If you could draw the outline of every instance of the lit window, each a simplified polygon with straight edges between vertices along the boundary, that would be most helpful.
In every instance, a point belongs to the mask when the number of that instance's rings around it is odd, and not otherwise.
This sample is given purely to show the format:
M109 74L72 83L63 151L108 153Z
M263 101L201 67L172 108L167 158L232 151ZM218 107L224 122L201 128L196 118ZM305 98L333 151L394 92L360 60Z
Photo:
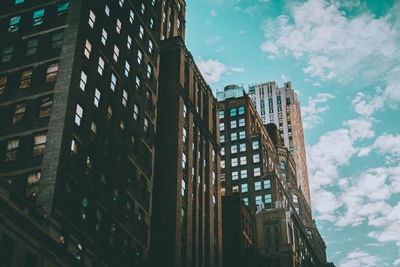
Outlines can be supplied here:
M225 160L221 160L220 162L221 168L225 168Z
M150 62L147 67L147 76L150 80L152 73L152 65L151 67Z
M105 4L105 12L107 16L110 16L110 9L107 4L106 6Z
M117 82L117 78L112 72L111 76L111 80L110 87L112 91L115 91Z
M149 122L147 118L144 118L144 132L147 133L148 133L149 127Z
M237 145L232 145L231 148L231 154L233 154L237 153Z
M262 198L262 196L257 196L256 195L255 200L257 206L262 205L263 205Z
M241 179L243 179L247 178L247 170L241 170L240 173Z
M132 44L132 40L130 36L128 34L127 39L127 48L130 49Z
M231 133L230 136L231 141L236 141L237 139L237 133Z
M150 18L150 27L152 30L154 26L154 22L153 18Z
M103 74L104 68L104 60L100 57L99 56L98 67L98 72L101 76Z
M255 189L256 190L261 190L262 189L261 182L256 182L254 183Z
M232 158L231 161L231 166L233 167L238 166L238 159L236 158Z
M124 121L121 120L120 122L120 126L121 130L124 130L125 129L125 125Z
M245 109L242 105L241 107L239 107L238 113L239 115L243 115L245 113Z
M136 78L136 89L139 89L140 87L141 82L139 77L137 75Z
M245 152L246 150L246 145L247 144L243 143L241 144L240 145L240 152Z
M38 39L32 39L27 42L27 48L26 55L29 56L35 55L37 54L37 50L39 41Z
M10 62L12 59L13 54L14 50L14 47L12 46L8 46L3 49L2 57L2 61L3 63Z
M142 3L141 8L141 13L144 14L145 12L145 7L144 3Z
M177 23L178 30L180 27L180 20L178 18Z
M58 63L56 63L48 66L46 74L46 82L51 82L55 81L57 76L58 70Z
M294 203L298 203L298 199L297 195L293 195L293 201Z
M43 22L43 18L45 10L43 9L42 9L35 11L33 14L33 26L37 26L42 24Z
M105 29L103 27L102 32L101 42L104 44L102 45L106 45L107 37L107 33Z
M121 8L122 7L124 3L124 0L119 0L119 4Z
M185 153L182 153L182 168L185 169L186 167L186 157Z
M137 60L138 64L141 64L142 60L142 52L139 50L138 49Z
M6 151L5 156L5 161L12 161L16 159L16 157L19 145L19 139L12 139L14 140L9 140L7 143Z
M238 180L239 173L237 172L239 171L235 171L233 172L232 173L232 180Z
M239 134L239 138L241 139L245 139L246 137L245 131L240 131Z
M32 70L26 70L28 71L24 71L21 75L20 84L19 88L21 88L21 89L30 87L32 75Z
M19 121L23 119L26 109L26 103L20 103L15 106L15 109L12 121L12 124L16 124Z
M221 196L225 196L226 194L226 189L223 187L221 187Z
M18 5L16 4L24 3L24 0L15 0L15 4Z
M80 87L84 92L85 90L85 89L87 81L87 76L84 71L81 71L80 83Z
M186 118L187 116L187 108L185 104L183 106L183 117Z
M68 9L69 5L69 2L65 2L65 3L58 4L57 9L57 15L59 16L65 14Z
M230 111L230 116L232 117L237 115L236 110L236 108L232 108Z
M285 162L281 161L280 164L280 168L281 170L285 170Z
M264 189L270 189L271 188L270 185L270 180L264 180Z
M114 46L113 58L116 63L118 61L119 53L119 48L115 45Z
M35 198L37 195L39 191L39 186L40 182L41 172L37 172L35 173L29 174L26 181L26 197L29 198Z
M112 110L112 106L109 105L107 108L107 120L111 120L113 111Z
M244 193L248 192L248 185L246 182L245 184L241 184L241 192Z
M224 118L224 111L219 111L219 118L222 119Z
M97 132L97 126L93 121L91 124L91 132L94 134L98 133Z
M220 135L220 143L224 143L225 141L225 136L224 135Z
M42 133L34 136L33 154L35 156L44 154L46 143L47 136L46 133Z
M263 197L265 197L265 203L272 203L272 198L271 194L267 194Z
M21 16L15 16L10 19L9 26L9 30L7 31L11 32L15 32L19 30L19 26L21 18Z
M77 144L74 139L72 139L71 144L71 145L70 149L73 154L77 154L78 150Z
M253 163L257 163L260 162L260 155L259 154L255 154L254 156L253 154Z
M122 105L126 107L128 99L128 94L126 90L123 90Z
M261 171L260 167L256 167L258 168L254 168L254 176L260 176L261 175Z
M79 126L80 126L83 114L83 110L81 106L78 103L76 107L75 119L75 123Z
M129 75L130 69L130 65L127 60L125 63L125 72L124 72L126 77L130 76Z
M239 187L240 186L236 185L232 187L232 192L239 192Z
M182 179L181 193L183 197L185 195L186 185L185 181Z
M94 26L96 16L95 15L91 9L89 15L89 19L88 23L91 28L95 27Z
M240 157L240 165L246 165L247 164L247 160L246 156L242 156L244 157Z
M133 117L136 121L138 119L139 111L139 109L137 105L135 103L133 111Z
M150 54L152 53L153 49L153 43L150 39L149 41L149 49L148 50Z
M234 120L230 122L230 128L233 129L237 127L237 122L238 121Z
M246 119L242 118L240 119L239 120L239 127L241 127L245 126L245 120Z
M134 14L133 10L130 10L130 13L129 20L131 24L134 22Z
M7 76L2 76L4 77L0 77L0 95L3 95L5 92L5 90L7 82Z
M152 6L155 6L156 0L152 0Z
M39 114L39 118L45 118L50 116L52 107L52 101L50 97L46 97L42 99L41 102Z
M91 48L92 47L91 43L87 40L86 39L85 48L84 54L88 59L90 58Z
M122 24L120 20L118 19L117 18L116 28L116 32L119 34L121 31Z
M99 105L101 95L100 91L96 88L95 91L94 100L94 104L97 108Z
M254 141L253 140L252 145L253 150L255 150L259 148L259 142L258 141Z
M52 41L51 45L52 49L57 49L61 48L63 39L64 37L64 32L57 32L52 35Z
M221 154L222 156L225 155L225 149L223 146L221 149ZM194 144L193 143L193 145L194 145ZM194 149L193 148L193 150L194 150Z
M144 33L144 27L143 29L142 25L140 25L139 32L139 36L142 40L143 39Z
M249 205L248 200L248 198L243 198L243 201L246 206L248 206Z
M225 124L224 123L220 123L219 128L220 128L220 132L221 131L225 130Z

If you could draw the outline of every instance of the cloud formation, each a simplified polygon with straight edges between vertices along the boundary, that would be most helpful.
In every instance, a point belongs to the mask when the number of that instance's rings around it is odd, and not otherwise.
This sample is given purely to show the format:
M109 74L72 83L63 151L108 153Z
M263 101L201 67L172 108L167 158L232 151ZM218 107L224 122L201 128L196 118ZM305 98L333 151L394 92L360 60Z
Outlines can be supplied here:
M321 123L322 121L320 114L328 110L330 106L326 105L322 105L331 99L335 98L335 96L331 94L327 93L318 93L315 98L311 97L312 96L308 97L308 105L306 106L301 107L303 124L303 128L306 129L311 129L316 125ZM282 79L284 78L283 76Z

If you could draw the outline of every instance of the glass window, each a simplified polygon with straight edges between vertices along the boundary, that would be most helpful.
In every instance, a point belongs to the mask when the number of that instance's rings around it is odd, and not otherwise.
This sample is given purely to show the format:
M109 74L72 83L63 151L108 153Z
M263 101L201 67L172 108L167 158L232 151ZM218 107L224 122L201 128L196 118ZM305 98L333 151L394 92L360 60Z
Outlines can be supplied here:
M23 119L26 109L26 103L20 103L15 106L15 109L12 121L12 124L16 124L19 121Z
M145 12L145 7L144 3L142 3L141 8L141 13L144 14Z
M183 197L185 195L186 187L186 183L184 179L182 179L181 193Z
M237 145L232 145L231 148L231 152L232 154L237 153Z
M221 160L220 164L221 166L221 168L225 168L225 160Z
M237 122L238 121L234 120L230 122L230 128L233 129L237 127Z
M231 166L234 167L238 165L238 159L236 158L232 158L231 161Z
M114 44L113 58L116 63L118 61L119 53L119 48L115 45Z
M24 3L24 0L15 0L15 4L18 5L16 4Z
M246 156L242 156L241 158L240 156L240 165L246 165L247 163L247 157Z
M226 189L223 187L221 187L221 196L225 196L226 194Z
M76 107L75 119L75 123L79 126L80 126L83 115L83 110L82 108L78 103Z
M265 197L265 203L272 203L272 198L271 194L267 194L263 197Z
M247 178L247 170L241 170L240 173L241 178L243 179Z
M152 53L153 49L153 43L150 39L149 41L149 49L148 50L150 54Z
M89 60L91 51L92 46L90 42L87 40L86 39L85 48L84 54Z
M220 123L219 128L220 126L220 131L226 130L225 129L225 124L224 123Z
M3 95L5 92L5 90L7 82L7 76L4 76L0 77L0 95Z
M252 148L255 150L259 148L259 141L253 141L252 144Z
M257 196L256 195L255 200L257 207L258 205L262 205L263 204L262 200L262 196Z
M224 118L224 111L219 111L219 118L222 119Z
M142 25L140 25L139 30L139 38L143 39L144 33L144 29Z
M50 97L46 97L42 99L41 102L39 114L39 118L45 118L50 116L52 108L52 101Z
M19 30L19 26L21 18L21 16L15 16L10 19L9 26L9 30L7 31L11 32L15 32Z
M26 181L26 197L29 198L35 198L37 195L39 191L39 186L40 182L41 172L37 172L35 173L29 174Z
M230 116L232 117L237 115L236 110L236 108L232 108L230 111Z
M224 143L225 141L225 136L224 135L220 135L220 143Z
M293 197L293 201L294 203L298 203L298 199L297 195L294 194Z
M134 21L134 14L133 10L130 10L129 21L132 25Z
M232 187L232 192L239 192L239 187L240 186L236 185Z
M100 58L99 56L98 67L98 73L102 76L104 69L104 61L101 56Z
M125 108L126 107L128 100L128 92L125 90L123 90L122 100L122 104Z
M8 46L3 49L2 57L2 61L3 63L10 62L12 59L13 54L14 50L14 46Z
M32 70L29 70L22 72L20 81L20 85L19 88L21 88L21 89L30 87L32 75Z
M119 0L119 4L121 8L122 6L123 8L124 0Z
M239 134L239 138L241 139L245 139L246 138L246 134L245 131L240 131Z
M234 171L233 173L232 171L232 180L238 180L238 175L239 177L238 171Z
M106 6L105 4L105 12L108 17L110 14L110 9L107 4Z
M223 146L221 149L221 154L222 156L225 155L225 149ZM194 144L193 143L193 145L194 145ZM193 148L193 150L194 150L194 149Z
M280 164L280 168L281 170L285 170L285 162L281 161Z
M99 105L101 95L100 91L96 88L95 91L94 100L94 104L97 108Z
M154 22L153 18L150 18L150 27L152 30L154 26Z
M260 167L256 167L258 168L254 168L254 174L255 178L256 176L260 176L261 175L261 171Z
M47 134L45 133L41 133L34 136L33 154L35 156L44 154L46 144Z
M241 184L241 192L244 193L248 192L248 185L246 182L245 184Z
M257 163L260 162L260 154L257 154L253 155L253 163Z
M127 48L130 49L131 49L132 41L132 40L129 34L127 37Z
M246 145L247 144L243 143L241 144L240 145L240 152L245 152L246 150Z
M95 27L94 26L95 21L96 17L92 10L90 10L89 15L89 19L88 23L91 28Z
M138 64L141 64L142 60L142 53L138 48L137 60Z
M7 143L5 157L5 161L12 161L16 159L17 152L19 145L19 139L12 139L14 140L9 140Z
M137 76L136 77L136 89L139 89L141 84L140 78Z
M186 167L186 154L184 153L182 153L182 168L185 169Z
M245 113L245 109L242 105L240 108L239 106L239 113L238 111L239 115L243 115Z
M245 126L245 120L246 119L242 118L240 119L239 120L239 127L241 127Z
M149 120L146 118L144 118L144 132L147 133L149 128Z
M133 117L136 121L138 119L139 111L139 109L137 105L135 103L134 106L133 113Z
M58 70L58 63L56 63L48 66L46 74L46 82L51 82L55 81L57 76Z
M243 198L243 201L246 206L248 206L249 205L248 200L248 198Z
M64 36L64 32L60 31L62 32L57 32L52 35L52 41L51 45L52 49L57 49L61 48Z
M37 26L42 24L43 22L43 18L45 10L43 9L42 9L35 11L33 14L33 26Z
M237 139L237 133L231 133L230 136L230 140L232 141L236 141Z
M119 34L121 31L122 24L120 20L118 19L117 18L116 28L116 32Z
M65 2L65 3L58 4L57 9L57 15L62 15L66 13L68 9L69 5L69 2Z
M111 77L110 89L113 91L115 91L117 82L117 78L112 72Z
M35 38L36 39L32 39L27 42L27 46L26 55L28 56L32 56L37 54L37 50L39 41L39 39Z
M152 72L152 65L151 67L150 62L147 67L147 76L150 80L151 78L153 70Z
M107 37L108 36L106 31L103 27L102 32L101 42L104 44L102 45L106 45Z
M125 63L125 72L124 73L126 77L129 77L130 69L130 65L127 60Z
M254 183L255 189L256 190L261 190L262 188L261 182L256 182Z
M85 89L87 81L87 76L84 71L81 71L80 84L80 88L83 90L81 91L85 91Z
M270 180L264 180L264 189L270 189L271 188L270 185Z

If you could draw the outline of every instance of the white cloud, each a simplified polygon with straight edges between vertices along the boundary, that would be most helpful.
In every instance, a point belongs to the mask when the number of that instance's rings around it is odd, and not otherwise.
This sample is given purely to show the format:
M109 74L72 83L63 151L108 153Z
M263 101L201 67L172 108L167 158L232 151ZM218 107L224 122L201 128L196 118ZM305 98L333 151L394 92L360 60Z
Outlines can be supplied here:
M284 74L281 74L281 79L284 81L288 81L290 78Z
M343 123L343 125L348 126L350 129L350 136L352 140L370 138L374 137L375 133L374 132L371 128L372 128L372 124L371 121L362 118L358 118L360 119L349 120ZM365 150L364 153L366 152Z
M387 134L383 134L377 138L373 146L373 148L377 149L381 154L385 154L389 153L393 155L395 157L400 157L400 134L396 136L391 135Z
M215 10L211 10L210 14L212 17L216 17L217 16L217 12Z
M208 38L205 40L207 44L210 44L218 41L221 40L221 37L217 35L218 36L213 36Z
M196 63L204 77L207 82L211 83L220 81L221 77L228 69L228 68L224 63L220 62L217 60L209 59L205 61L200 57L199 57Z
M321 123L322 122L322 118L318 114L322 113L328 110L330 106L326 105L321 106L321 104L325 103L330 99L336 98L335 97L335 96L331 94L327 93L318 93L316 97L315 98L311 97L308 98L308 106L303 106L301 109L302 112L303 126L306 129L311 129L316 125Z
M242 67L231 67L230 69L235 72L243 72L244 70L244 68Z
M382 261L381 260L378 256L374 255L370 255L370 254L358 248L351 252L341 261L340 262L338 267L364 267L381 266L378 264Z

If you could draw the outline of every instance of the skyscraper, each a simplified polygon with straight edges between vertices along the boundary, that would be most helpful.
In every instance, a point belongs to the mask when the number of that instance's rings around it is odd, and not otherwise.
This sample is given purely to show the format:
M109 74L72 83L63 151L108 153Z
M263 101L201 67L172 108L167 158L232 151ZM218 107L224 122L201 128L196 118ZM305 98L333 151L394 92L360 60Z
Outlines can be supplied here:
M156 105L158 93L159 44L162 22L167 23L167 30L177 32L179 17L173 16L170 7L177 1L134 1L124 0L112 1L98 0L82 1L15 0L2 2L0 9L1 40L0 45L0 162L0 197L2 217L6 217L0 228L0 261L7 267L29 262L33 266L49 264L68 266L83 264L90 266L125 266L129 263L139 265L147 258L149 248L156 120ZM162 9L167 18L163 21Z
M297 184L300 186L309 206L311 207L311 202L307 166L303 130L300 104L296 93L292 88L291 82L285 82L284 87L280 88L277 85L275 81L249 86L249 95L261 118L264 124L274 123L278 126L280 134L284 142L284 146L288 148L293 154L296 165L297 177Z

